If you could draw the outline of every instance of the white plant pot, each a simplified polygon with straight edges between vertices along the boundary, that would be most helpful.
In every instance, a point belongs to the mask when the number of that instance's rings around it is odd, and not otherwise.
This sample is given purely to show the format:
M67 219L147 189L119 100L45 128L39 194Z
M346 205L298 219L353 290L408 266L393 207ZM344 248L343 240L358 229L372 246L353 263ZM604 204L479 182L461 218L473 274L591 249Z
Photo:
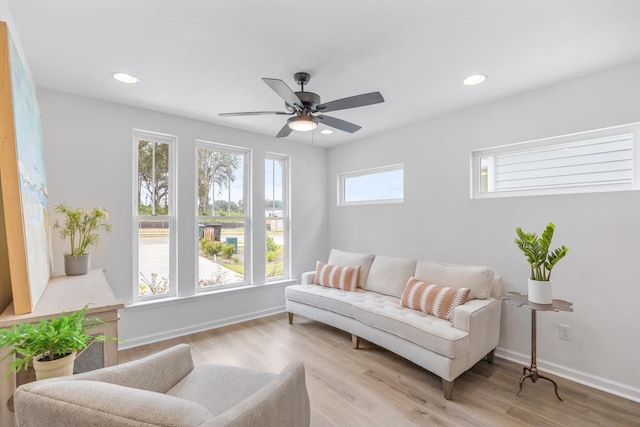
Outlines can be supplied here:
M34 358L33 361L33 365L36 376L36 380L40 380L50 378L66 376L69 376L73 374L74 363L76 355L76 351L75 351L62 358L51 361L41 361Z
M528 279L528 300L533 303L540 304L552 304L552 281L541 281L530 279Z

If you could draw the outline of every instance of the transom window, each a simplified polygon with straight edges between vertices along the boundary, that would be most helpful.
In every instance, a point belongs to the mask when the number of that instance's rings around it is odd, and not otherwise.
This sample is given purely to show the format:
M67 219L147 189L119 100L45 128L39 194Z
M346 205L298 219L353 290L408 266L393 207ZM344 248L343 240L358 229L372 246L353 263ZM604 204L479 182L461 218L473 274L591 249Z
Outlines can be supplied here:
M402 164L395 164L376 168L344 173L338 175L338 205L352 205L386 203L402 203L404 199L404 169Z
M636 161L634 157L634 146L640 132L640 124L633 124L526 142L476 151L472 152L472 197L474 198L602 191L612 191L637 189L638 185Z

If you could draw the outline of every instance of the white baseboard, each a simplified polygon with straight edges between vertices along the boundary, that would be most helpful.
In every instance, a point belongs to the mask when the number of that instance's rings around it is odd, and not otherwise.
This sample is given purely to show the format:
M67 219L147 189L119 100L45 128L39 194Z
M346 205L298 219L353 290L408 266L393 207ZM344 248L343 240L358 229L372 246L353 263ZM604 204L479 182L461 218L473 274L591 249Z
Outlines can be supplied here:
M537 358L536 362L539 369L546 372L593 388L637 402L640 402L640 389L601 377L549 362ZM495 350L495 356L527 366L531 365L531 356L499 347Z
M119 344L119 350L123 350L160 341L179 337L191 334L221 327L267 316L274 314L285 312L285 305L268 309L220 319L194 325L188 327L170 330L155 334L151 334L131 339L128 339L124 342Z

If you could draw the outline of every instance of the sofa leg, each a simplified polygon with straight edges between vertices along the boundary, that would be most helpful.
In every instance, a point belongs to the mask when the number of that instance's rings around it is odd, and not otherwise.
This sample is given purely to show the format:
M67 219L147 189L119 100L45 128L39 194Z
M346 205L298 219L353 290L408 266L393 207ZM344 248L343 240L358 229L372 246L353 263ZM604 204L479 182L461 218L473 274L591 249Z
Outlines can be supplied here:
M360 341L360 337L357 336L352 334L352 344L354 349L358 349L359 347Z
M454 381L449 381L442 379L442 385L445 399L447 400L451 400L452 396Z
M293 318L294 314L289 312L288 313L288 320L289 324L292 324L293 322Z
M495 349L492 349L486 356L486 361L491 364L493 364L494 356Z

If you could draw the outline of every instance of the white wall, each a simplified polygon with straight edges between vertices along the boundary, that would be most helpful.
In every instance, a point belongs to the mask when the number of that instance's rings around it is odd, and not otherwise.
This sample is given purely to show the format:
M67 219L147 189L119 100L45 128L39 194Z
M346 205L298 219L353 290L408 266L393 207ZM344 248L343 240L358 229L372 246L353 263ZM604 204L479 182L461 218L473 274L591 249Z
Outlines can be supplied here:
M9 29L10 35L19 54L27 75L35 90L35 85L32 73L20 39L20 37L16 27L13 15L8 3L6 0L0 0L0 21L6 22Z
M327 253L326 170L327 151L317 147L264 136L142 109L134 108L40 88L37 93L43 120L44 144L50 207L62 202L75 206L93 207L102 206L108 210L113 231L103 236L98 246L91 249L93 267L105 268L114 293L130 304L133 286L132 256L135 232L133 225L133 144L132 129L139 128L177 136L178 210L178 285L182 291L192 291L195 281L194 260L196 240L195 199L195 140L199 139L252 148L253 166L253 202L256 242L265 241L264 228L260 226L264 213L264 191L263 176L265 151L287 154L291 159L291 167L292 272L293 278L314 267L315 261ZM187 298L177 302L153 304L142 307L128 308L121 312L121 337L126 340L125 347L284 310L283 285L264 284L264 260L254 259L254 280L259 285L250 290L222 292L213 295ZM53 240L54 273L63 274L62 254L68 250L57 235Z
M640 371L636 369L640 350L640 317L637 266L640 259L640 191L625 192L469 200L470 151L476 149L640 121L640 62L631 64L448 115L330 150L328 179L329 199L330 246L347 250L451 262L488 265L504 277L505 289L526 293L527 262L513 243L516 225L539 233L549 220L556 224L555 244L570 247L569 255L554 268L554 298L573 301L574 313L539 313L538 318L538 363L546 370L640 400ZM404 162L405 170L405 204L336 207L336 173ZM530 314L528 310L504 305L500 347L500 355L529 364ZM558 324L571 325L571 342L558 340Z

